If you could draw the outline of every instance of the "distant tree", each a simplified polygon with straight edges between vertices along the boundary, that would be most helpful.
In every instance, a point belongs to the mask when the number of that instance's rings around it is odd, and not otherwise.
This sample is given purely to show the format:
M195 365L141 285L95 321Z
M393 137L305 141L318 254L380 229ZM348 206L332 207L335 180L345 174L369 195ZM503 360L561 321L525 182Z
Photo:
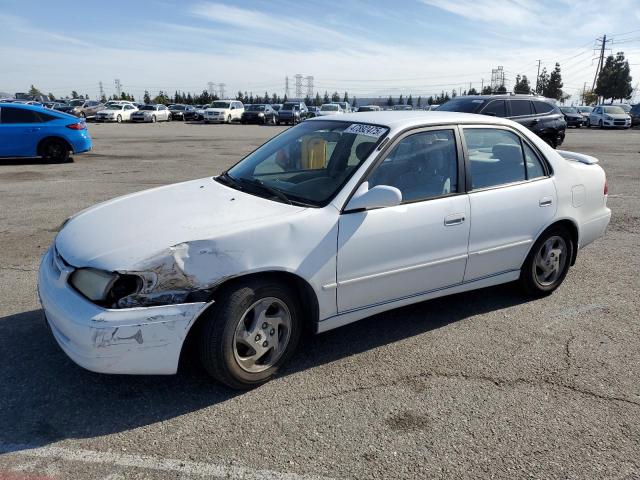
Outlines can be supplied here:
M72 99L76 99L80 96L78 94L75 90L71 92L71 95Z
M453 89L451 94L451 98L455 98L457 96L457 92L456 89Z
M236 100L242 101L244 97L242 91L239 90L237 93L236 98Z
M253 94L251 93L249 97L248 98L248 103L250 104L257 103L254 98Z
M626 60L623 52L618 52L615 57L612 55L608 56L603 67L598 76L595 93L605 99L611 99L611 104L616 99L629 99L634 91L631 84L632 78L630 75L630 69L628 61Z
M542 93L545 97L560 100L562 97L563 92L562 91L563 84L561 74L560 64L556 63L554 69L549 76L547 83L546 81Z
M421 96L419 96L416 103L417 108L421 108L422 104L422 100Z
M345 91L343 99L343 102L349 102L349 97L347 92Z
M151 103L151 99L148 91L146 89L144 92L143 100L145 104L149 104Z
M331 99L332 102L339 102L340 100L340 96L337 91L332 94Z
M427 104L429 105L433 105L434 103L434 98L433 96L429 96L427 99Z
M323 103L329 103L331 100L329 96L327 91L325 91L323 99Z
M357 108L358 104L357 102L357 98L354 96L351 105L352 103L352 107Z
M414 104L413 99L411 93L407 99L407 100L406 104L413 107Z
M56 99L53 93L49 92L48 95L48 97L50 101L54 101Z
M468 90L467 95L478 95L478 93L476 89L472 87Z
M517 94L531 94L531 88L528 80L525 74L522 78L518 73L513 89L513 92Z
M310 105L312 105L312 99L308 96L310 95L306 95L304 101L305 104L309 106Z
M596 105L598 101L598 94L596 93L592 90L583 90L582 95L581 93L582 104L585 105Z
M29 90L28 94L33 96L38 95L43 95L41 91L38 89L32 84Z
M397 104L400 105L404 105L404 99L402 94L399 95L401 96L399 96Z
M540 74L537 78L536 90L535 94L545 94L543 93L546 89L549 81L549 75L545 67L544 66Z
M286 94L285 94L283 99L282 102L278 102L281 103L286 103L288 100L288 98Z
M269 95L267 91L265 91L264 96L264 103L271 103L270 100L270 99Z
M504 84L502 84L497 88L495 93L502 94L508 93L507 92L507 90Z
M445 93L443 99L441 99L445 102L450 100L450 97L448 93Z
M493 93L492 90L491 86L484 86L482 89L481 94L484 95L490 95Z
M388 100L387 101L387 105L391 107L392 105L393 107L394 103L392 96L389 96Z
M319 93L317 92L316 91L316 95L313 102L314 106L319 106L322 104L322 100Z

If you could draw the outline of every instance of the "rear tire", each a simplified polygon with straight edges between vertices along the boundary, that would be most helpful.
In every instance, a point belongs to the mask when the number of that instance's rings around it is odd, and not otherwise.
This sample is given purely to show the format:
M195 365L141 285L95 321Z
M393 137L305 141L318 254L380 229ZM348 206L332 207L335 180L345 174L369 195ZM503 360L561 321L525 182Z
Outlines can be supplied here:
M64 163L69 161L70 153L69 146L64 141L57 139L49 139L42 143L42 144L39 148L39 152L46 161L60 163Z
M546 143L550 145L552 148L556 149L557 147L557 140L552 137L548 136L547 135L544 139Z
M556 226L550 228L541 235L531 249L522 267L519 282L526 294L535 297L542 297L550 294L559 287L565 278L569 270L575 246L568 231L563 226Z
M227 123L230 124L232 123L232 118L230 114L227 118Z
M599 120L598 125L599 128L602 129L604 128L603 121L601 120Z
M199 349L201 362L209 374L217 380L234 389L248 389L256 387L270 380L282 365L286 363L293 354L300 339L302 329L301 310L297 297L288 286L265 279L252 279L236 283L217 295L218 300L205 314L204 323L199 338Z

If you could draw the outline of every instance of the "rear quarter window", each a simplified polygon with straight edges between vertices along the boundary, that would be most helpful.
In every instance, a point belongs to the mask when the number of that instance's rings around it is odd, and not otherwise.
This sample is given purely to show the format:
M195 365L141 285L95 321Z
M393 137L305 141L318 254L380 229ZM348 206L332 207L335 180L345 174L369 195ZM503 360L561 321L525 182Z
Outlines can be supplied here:
M527 100L510 100L511 116L517 117L518 116L523 116L530 115L533 113L531 105L531 101Z
M554 110L554 106L551 104L547 102L536 100L538 101L533 101L534 109L535 107L535 112L538 114L543 114L552 112Z

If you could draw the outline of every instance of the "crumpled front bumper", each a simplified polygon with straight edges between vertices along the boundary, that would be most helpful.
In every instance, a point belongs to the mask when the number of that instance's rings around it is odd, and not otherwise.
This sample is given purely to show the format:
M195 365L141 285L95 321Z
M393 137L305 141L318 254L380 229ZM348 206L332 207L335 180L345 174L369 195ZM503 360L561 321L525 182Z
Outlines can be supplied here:
M189 330L197 318L210 304L203 302L124 309L105 309L90 302L69 285L68 277L73 270L56 253L52 246L43 257L38 274L38 293L48 323L56 340L64 352L79 366L95 372L125 374L172 374L176 373L183 344Z

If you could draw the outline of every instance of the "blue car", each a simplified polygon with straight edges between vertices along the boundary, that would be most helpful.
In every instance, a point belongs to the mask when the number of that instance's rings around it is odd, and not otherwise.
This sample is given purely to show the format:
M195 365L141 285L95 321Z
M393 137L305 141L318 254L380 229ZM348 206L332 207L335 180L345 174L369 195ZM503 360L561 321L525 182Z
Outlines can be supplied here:
M71 115L37 106L13 103L0 103L0 157L42 157L48 161L62 162L67 161L71 154L77 154L89 151L92 147L92 140L87 130L86 123Z

